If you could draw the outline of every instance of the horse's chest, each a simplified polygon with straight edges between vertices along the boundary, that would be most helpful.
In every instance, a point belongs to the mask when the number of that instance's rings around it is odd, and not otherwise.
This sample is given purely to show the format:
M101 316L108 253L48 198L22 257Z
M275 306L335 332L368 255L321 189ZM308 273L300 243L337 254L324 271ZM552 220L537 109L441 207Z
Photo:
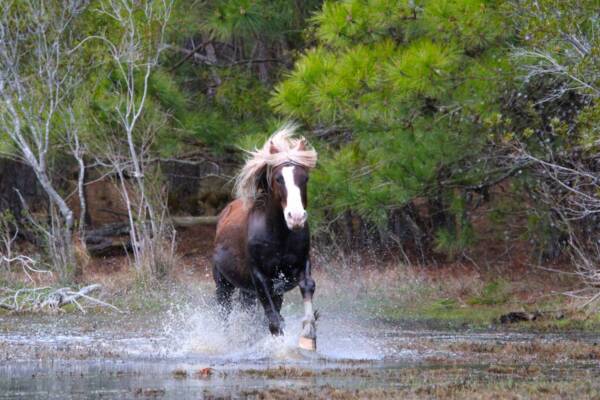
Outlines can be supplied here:
M301 262L300 263L301 255L291 252L274 252L264 265L260 267L265 274L271 279L273 286L273 290L277 293L281 294L293 288L297 284L299 275Z
M282 275L288 277L295 274L299 266L303 264L304 253L303 249L293 246L286 242L264 242L259 246L253 246L250 251L254 252L253 259L258 261L258 267L268 276L273 277Z
M291 251L285 251L274 249L266 254L264 266L268 268L268 270L277 274L283 273L285 274L291 270L293 270L295 266L299 264L300 259L300 255L295 252Z

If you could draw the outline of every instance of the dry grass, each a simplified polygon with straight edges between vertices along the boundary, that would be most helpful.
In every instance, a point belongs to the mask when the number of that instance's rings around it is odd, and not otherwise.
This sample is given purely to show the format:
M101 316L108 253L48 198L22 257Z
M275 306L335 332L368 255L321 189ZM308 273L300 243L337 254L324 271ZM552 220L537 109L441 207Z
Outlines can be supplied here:
M287 388L279 387L266 390L248 390L241 393L243 398L272 400L329 399L345 400L372 399L477 399L485 400L492 399L535 399L596 398L600 393L598 384L590 382L589 383L542 380L486 379L485 377L472 377L461 374L465 372L460 370L456 376L450 378L444 371L436 370L406 370L392 386L380 388L345 388L327 384L318 386L308 385L297 388Z
M577 361L595 361L600 360L600 347L595 343L590 343L583 341L567 340L547 342L540 340L534 340L523 342L473 342L463 341L441 344L438 348L459 354L463 357L475 359L479 361L486 360L493 360L503 363L565 363Z

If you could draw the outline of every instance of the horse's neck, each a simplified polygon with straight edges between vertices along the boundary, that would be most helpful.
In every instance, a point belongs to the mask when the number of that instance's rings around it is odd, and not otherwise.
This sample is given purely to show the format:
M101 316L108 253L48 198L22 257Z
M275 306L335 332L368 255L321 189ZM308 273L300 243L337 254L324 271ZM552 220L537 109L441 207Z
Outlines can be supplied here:
M279 202L268 199L264 205L264 212L266 221L267 229L273 233L276 233L280 238L286 236L289 232L289 230L284 219L283 210Z

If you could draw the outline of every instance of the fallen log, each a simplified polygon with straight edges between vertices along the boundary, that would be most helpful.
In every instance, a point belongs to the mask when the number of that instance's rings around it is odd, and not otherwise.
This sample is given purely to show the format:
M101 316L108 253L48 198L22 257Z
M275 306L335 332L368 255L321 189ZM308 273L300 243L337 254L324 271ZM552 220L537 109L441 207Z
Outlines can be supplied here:
M91 229L86 231L86 240L92 240L95 238L102 238L108 236L121 236L128 235L130 228L129 223L125 222L120 223L116 223L108 224L96 229Z
M114 238L109 236L104 238L96 237L90 240L86 239L86 248L88 252L91 256L103 256L116 255L131 250L131 243L128 237L124 238Z
M218 216L181 216L177 217L171 217L172 222L175 227L189 227L199 225L215 225L218 221Z
M500 316L500 323L505 324L521 322L526 321L534 321L542 315L538 312L531 313L527 312L518 312L511 312L504 314Z
M91 239L100 237L113 236L123 236L129 234L130 227L128 222L119 222L105 225L99 228L87 230L86 233L86 237ZM170 218L170 221L174 227L189 227L199 225L215 225L218 221L218 216L178 216Z
M126 222L116 223L108 224L99 228L87 230L85 234L85 241L87 250L90 255L97 257L123 253L123 252L131 249L131 244L129 238L130 225ZM215 225L218 221L218 216L178 216L170 218L170 221L175 228L187 228L199 225Z
M511 312L504 314L500 316L499 321L502 324L510 324L514 323L534 321L542 319L559 320L564 318L564 313L561 311L540 311L530 312L519 311L515 312Z

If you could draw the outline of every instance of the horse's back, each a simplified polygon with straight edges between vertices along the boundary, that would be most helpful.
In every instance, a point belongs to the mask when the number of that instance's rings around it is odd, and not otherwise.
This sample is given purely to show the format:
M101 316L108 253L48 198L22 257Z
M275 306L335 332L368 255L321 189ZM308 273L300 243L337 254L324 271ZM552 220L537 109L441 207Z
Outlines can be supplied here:
M230 282L239 287L247 286L251 281L247 270L246 259L246 253L247 231L249 210L239 198L228 204L219 216L216 232L215 241L215 246L213 258L214 265Z

